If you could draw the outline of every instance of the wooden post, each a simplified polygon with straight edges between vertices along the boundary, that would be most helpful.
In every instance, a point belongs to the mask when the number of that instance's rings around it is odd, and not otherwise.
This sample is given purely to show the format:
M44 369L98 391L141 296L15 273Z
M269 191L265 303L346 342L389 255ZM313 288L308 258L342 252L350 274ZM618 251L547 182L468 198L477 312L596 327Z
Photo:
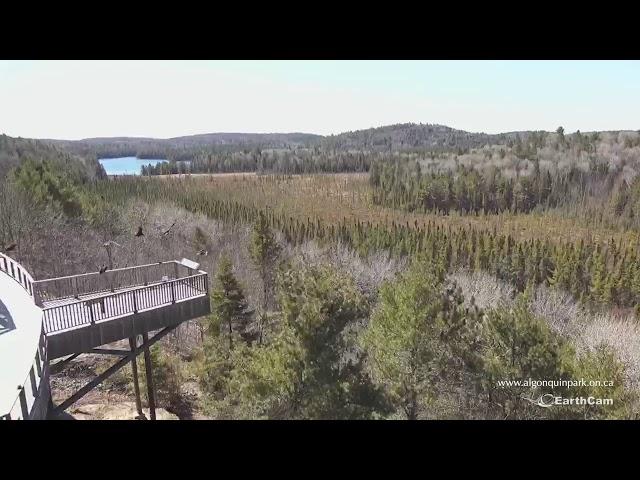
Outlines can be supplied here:
M42 370L41 359L39 349L37 349L35 358L35 362L38 376L40 379L42 376Z
M107 243L106 248L108 256L109 268L111 271L113 268L112 256L111 247L111 243Z
M36 284L35 288L32 286L34 302L36 305L42 307L42 300L39 288L39 284Z
M139 416L143 416L140 393L137 367L136 356L134 355L131 360L131 364L133 376L134 390L135 394L136 408ZM133 353L137 347L137 336L132 336L129 339L130 348Z
M26 397L23 386L18 386L19 393L19 397L22 413L23 420L28 420L29 418L29 414L27 404Z
M146 376L147 390L148 400L150 412L150 420L156 420L155 404L154 389L152 371L152 367L150 355L150 351L148 345L148 336L147 332L142 333L143 341L144 353Z
M43 363L44 365L48 361L46 353L45 337L44 330L44 326L41 334L40 341L38 345L38 350Z
M33 368L31 368L29 374L32 389L33 397L36 398L39 396L38 387L35 377L35 373Z

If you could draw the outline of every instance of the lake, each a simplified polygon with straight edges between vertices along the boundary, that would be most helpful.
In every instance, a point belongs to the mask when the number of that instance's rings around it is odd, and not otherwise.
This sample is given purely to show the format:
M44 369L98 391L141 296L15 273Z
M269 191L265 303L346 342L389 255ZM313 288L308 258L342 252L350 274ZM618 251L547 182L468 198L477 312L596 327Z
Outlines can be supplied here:
M108 175L141 175L141 167L150 164L155 165L162 162L168 161L164 159L140 159L136 157L119 157L117 158L105 158L99 159L99 162L103 167Z

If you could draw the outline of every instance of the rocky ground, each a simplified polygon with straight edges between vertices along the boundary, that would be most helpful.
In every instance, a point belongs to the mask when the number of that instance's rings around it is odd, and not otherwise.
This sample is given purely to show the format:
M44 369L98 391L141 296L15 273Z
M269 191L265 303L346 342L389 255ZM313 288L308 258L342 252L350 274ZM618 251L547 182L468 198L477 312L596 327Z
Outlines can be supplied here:
M119 402L115 403L84 404L70 407L67 412L58 419L81 420L143 420L143 418L139 418L136 409L135 402ZM179 420L178 416L169 412L162 408L156 410L156 420ZM149 409L143 408L143 412L146 419L149 419Z

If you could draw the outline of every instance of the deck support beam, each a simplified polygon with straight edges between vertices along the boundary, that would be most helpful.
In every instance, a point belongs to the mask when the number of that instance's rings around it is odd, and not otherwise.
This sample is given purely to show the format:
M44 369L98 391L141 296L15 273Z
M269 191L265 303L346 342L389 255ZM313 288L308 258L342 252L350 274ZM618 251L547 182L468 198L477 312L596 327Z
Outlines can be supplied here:
M133 377L134 391L135 395L136 407L139 417L143 417L144 415L142 409L140 391L138 378L138 374L136 357L134 355L131 359L131 364ZM137 347L137 336L133 336L129 338L130 347L133 353Z
M57 362L54 364L50 364L51 374L56 374L63 370L66 365L73 360L78 357L81 353L75 353L61 361Z
M127 356L130 352L126 350L112 349L111 349L94 348L84 353L95 354L108 355L123 356Z
M146 373L146 378L148 401L150 412L150 420L156 420L155 402L154 391L153 376L151 360L150 355L148 336L146 332L143 332L144 357Z
M53 408L52 415L57 415L76 402L103 381L110 376L122 368L134 358L144 349L146 356L150 347L167 334L176 328L177 324L165 328L149 339L147 333L143 334L144 343L138 347L137 346L101 374L89 382L66 400ZM155 401L152 406L151 408L151 399L153 399L153 395L150 395L150 407L152 414L152 419L155 419ZM145 362L149 369L151 362Z

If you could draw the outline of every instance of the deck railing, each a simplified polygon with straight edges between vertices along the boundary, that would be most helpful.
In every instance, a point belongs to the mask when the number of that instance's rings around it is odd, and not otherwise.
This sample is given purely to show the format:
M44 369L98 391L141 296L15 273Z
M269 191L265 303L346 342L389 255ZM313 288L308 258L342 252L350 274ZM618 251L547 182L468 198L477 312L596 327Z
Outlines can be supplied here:
M30 274L16 261L4 254L0 253L0 270L12 278L22 286L26 290L29 295L33 297L34 281Z
M42 306L43 302L59 299L71 298L104 292L112 292L126 287L145 286L154 283L160 282L164 279L175 279L190 276L199 272L188 267L177 261L167 261L152 264L109 270L101 274L97 272L40 280L33 282L33 287L37 304Z
M105 320L133 314L160 306L167 305L208 293L208 278L206 272L200 272L194 275L162 282L146 286L141 286L119 292L109 293L94 298L43 308L44 315L43 322L46 334L84 325L90 325Z

